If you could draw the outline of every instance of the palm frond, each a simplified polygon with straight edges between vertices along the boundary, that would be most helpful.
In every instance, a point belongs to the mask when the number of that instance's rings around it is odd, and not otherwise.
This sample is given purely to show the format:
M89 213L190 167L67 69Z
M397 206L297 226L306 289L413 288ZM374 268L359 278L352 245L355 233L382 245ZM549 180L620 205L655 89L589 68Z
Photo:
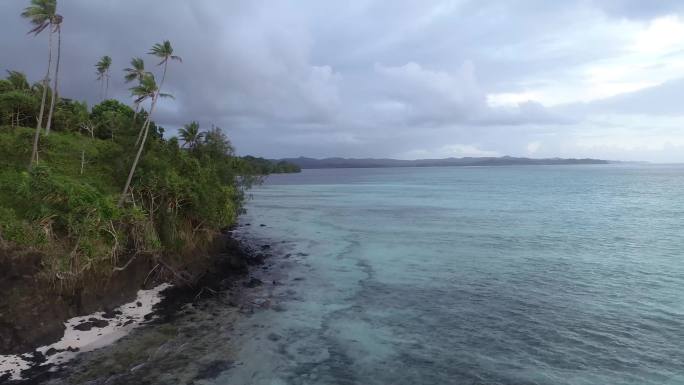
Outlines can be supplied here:
M102 74L106 73L109 69L112 63L112 61L111 57L107 56L103 56L95 65L97 72L97 74Z
M124 74L124 76L125 82L128 83L132 82L132 81L137 79L138 77L137 73L131 72Z
M49 22L45 22L45 23L39 25L28 32L27 34L31 34L38 35L50 25Z
M56 11L57 3L56 5L56 0L31 0L31 5L25 8L21 15L23 17L29 20L29 22L35 26L27 33L37 35L47 28L51 24L55 21Z
M156 56L162 59L157 65L161 65L166 63L169 59L176 60L183 62L180 56L173 55L174 51L170 41L166 40L162 43L158 43L153 45L152 49L148 53L148 54Z

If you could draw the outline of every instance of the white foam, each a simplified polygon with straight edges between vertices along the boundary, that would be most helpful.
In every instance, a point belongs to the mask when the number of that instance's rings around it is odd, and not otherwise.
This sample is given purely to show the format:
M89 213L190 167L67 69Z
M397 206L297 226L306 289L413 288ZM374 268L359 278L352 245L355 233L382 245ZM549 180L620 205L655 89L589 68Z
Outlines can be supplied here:
M110 319L105 319L103 311L84 316L72 318L65 322L65 333L61 340L51 345L39 347L35 350L43 354L52 349L60 351L48 357L46 361L40 366L53 365L58 366L67 362L80 353L94 350L111 344L129 333L144 322L146 316L152 312L153 306L161 301L162 297L160 293L171 285L163 284L152 289L138 291L136 299L114 310L122 313ZM34 365L31 360L33 352L21 355L0 355L0 376L8 372L13 380L22 380L21 372ZM73 328L91 318L102 319L109 322L108 326L100 328L95 327L86 331L77 330ZM75 352L66 350L70 348L79 350Z

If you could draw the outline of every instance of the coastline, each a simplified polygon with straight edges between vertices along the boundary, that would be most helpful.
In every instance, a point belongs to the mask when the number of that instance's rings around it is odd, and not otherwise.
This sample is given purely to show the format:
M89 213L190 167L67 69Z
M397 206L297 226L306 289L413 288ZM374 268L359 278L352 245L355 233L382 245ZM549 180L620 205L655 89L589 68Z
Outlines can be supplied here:
M110 341L94 346L98 349L107 346L112 346L115 341L128 338L137 332L139 326L153 326L162 328L184 314L184 309L197 306L202 307L203 301L229 292L229 307L245 301L241 296L241 288L255 288L261 286L262 280L255 277L255 273L266 271L269 266L262 266L271 255L269 251L271 245L258 245L251 240L242 237L238 238L233 236L232 231L227 231L218 237L209 254L178 270L185 277L192 277L192 281L176 281L174 285L164 289L151 312L144 314L140 322L130 325L124 323L133 323L132 318L110 320L112 325L117 321L117 326L125 326L125 331L116 328L117 336ZM95 323L92 328L100 337L110 325L106 324L98 324L105 314L116 314L118 305L135 304L137 290L167 284L159 281L145 283L145 278L128 280L123 290L110 290L88 300L89 308L81 307L81 312L76 314L72 302L67 302L60 298L53 298L53 307L62 306L63 314L74 314L72 317L54 318L48 322L44 322L35 328L51 333L49 338L34 339L31 344L25 343L13 352L4 351L0 358L7 362L9 357L25 354L23 366L22 378L17 380L14 373L0 371L0 383L21 384L38 384L47 381L59 381L74 363L93 353L87 348L88 354L75 353L80 349L65 345L57 350L49 345L61 346L59 340L66 332L71 333L73 329L65 329L65 323ZM16 333L16 328L22 329L32 325L19 323L35 321L35 314L28 314L15 323L12 332ZM70 352L68 362L57 362L51 355L58 356ZM3 336L9 335L8 328L3 325ZM144 273L143 277L149 275L149 268L145 266ZM105 334L105 339L110 337Z

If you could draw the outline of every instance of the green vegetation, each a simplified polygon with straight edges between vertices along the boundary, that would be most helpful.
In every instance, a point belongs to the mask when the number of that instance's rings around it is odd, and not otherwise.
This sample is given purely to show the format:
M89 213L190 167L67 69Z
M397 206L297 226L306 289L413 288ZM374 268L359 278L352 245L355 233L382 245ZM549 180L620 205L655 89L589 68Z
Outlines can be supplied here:
M229 140L220 129L202 130L198 123L192 122L179 131L181 139L164 139L163 130L152 119L159 98L171 96L161 92L171 60L181 62L168 41L154 45L149 53L159 60L161 80L158 84L153 73L146 71L143 59L135 57L125 72L125 82L137 82L131 89L133 108L117 100L105 100L89 109L85 103L58 97L59 42L56 63L52 72L52 35L59 32L63 18L57 14L56 0L33 0L23 14L33 25L31 32L37 35L47 29L49 33L48 71L44 79L31 85L24 74L9 70L6 79L0 79L0 247L12 247L37 251L43 254L44 277L65 289L74 289L82 280L106 277L114 271L124 269L131 257L154 258L160 271L183 262L184 258L201 253L220 230L233 225L242 209L246 190L266 173L299 171L285 164L274 164L263 159L237 157ZM96 66L104 100L107 94L112 59L105 55ZM47 121L43 126L45 106L49 105ZM51 88L49 80L53 74L55 79Z
M92 132L82 130L68 122L77 122L82 118L61 110L68 104L60 103L58 109L66 118L57 121L53 134L41 137L40 162L28 171L25 166L30 154L33 129L0 125L0 242L41 251L45 256L46 276L68 286L91 274L106 274L123 265L129 256L141 253L156 258L179 258L202 250L220 229L234 224L242 206L245 190L255 178L239 177L241 161L233 155L229 141L219 132L207 136L191 151L181 149L176 138L164 140L157 129L148 142L123 206L118 208L116 203L133 155L131 151L138 130L125 128L133 115L133 110L112 100L96 106L87 116L85 125L96 127Z
M106 100L107 98L109 87L109 81L111 77L110 73L110 69L112 62L111 57L105 55L96 63L95 67L96 69L97 79L100 83L100 100Z

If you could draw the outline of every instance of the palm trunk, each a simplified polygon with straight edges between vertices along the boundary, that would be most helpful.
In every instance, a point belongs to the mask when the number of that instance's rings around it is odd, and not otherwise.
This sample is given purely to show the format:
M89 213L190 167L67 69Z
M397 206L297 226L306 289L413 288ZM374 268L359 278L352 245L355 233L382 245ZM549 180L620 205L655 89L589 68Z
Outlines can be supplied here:
M145 145L148 134L151 117L154 111L159 93L157 90L157 93L153 99L149 113L145 122L143 128L144 133L135 158L127 179L125 186L121 195L118 203L118 207L122 206L125 200L126 195L129 188L138 163Z
M168 58L164 63L163 73L162 78L157 91L159 93L161 92L165 79L167 71Z
M48 66L47 70L46 75L43 81L43 89L41 102L41 106L37 123L36 130L34 137L32 153L30 162L29 169L31 169L34 163L37 162L38 154L38 146L41 128L42 128L42 122L49 85L49 81L52 58L52 31L50 28L49 35L49 49Z
M135 107L133 119L133 124L135 125L137 117L140 107L140 103L134 103L135 105Z
M61 26L58 25L57 30L58 37L57 52L57 58L56 62L54 83L53 92L53 96L52 98L46 126L46 135L49 135L51 128L52 119L55 105L58 98L58 90L59 70L61 54Z
M106 100L108 96L109 79L109 76L108 71L110 70L108 70L105 76L106 76L106 84L104 96Z
M135 145L138 146L141 140L143 133L147 120L143 123L143 124L139 132L138 136L136 140ZM149 112L148 114L148 119L149 117ZM151 113L151 110L150 111Z

